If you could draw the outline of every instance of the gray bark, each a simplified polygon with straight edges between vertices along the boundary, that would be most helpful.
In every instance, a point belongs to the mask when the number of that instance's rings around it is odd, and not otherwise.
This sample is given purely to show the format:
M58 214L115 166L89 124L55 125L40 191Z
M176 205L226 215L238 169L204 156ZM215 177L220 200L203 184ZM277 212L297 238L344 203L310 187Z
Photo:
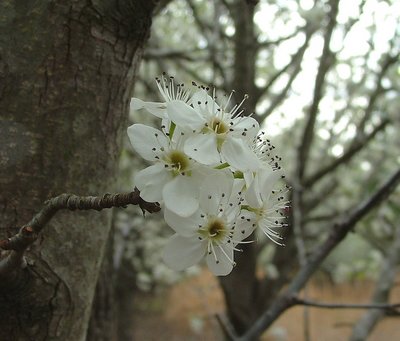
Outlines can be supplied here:
M6 0L0 2L0 240L14 234L21 225L28 222L46 199L64 192L70 192L81 195L99 194L112 191L121 132L125 130L127 105L143 44L148 35L154 2L142 0L121 2L111 0L95 1L60 1L21 2ZM83 340L86 334L94 292L109 230L110 214L106 212L59 212L48 225L27 255L27 266L16 275L17 280L10 283L3 279L0 284L0 340Z

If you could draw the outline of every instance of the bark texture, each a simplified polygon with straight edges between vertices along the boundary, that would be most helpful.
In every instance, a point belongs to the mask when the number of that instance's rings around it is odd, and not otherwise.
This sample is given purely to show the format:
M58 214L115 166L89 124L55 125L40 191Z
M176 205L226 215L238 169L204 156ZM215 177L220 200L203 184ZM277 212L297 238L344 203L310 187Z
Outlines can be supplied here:
M46 199L64 192L70 192L80 195L95 195L112 191L121 133L125 129L127 105L143 44L148 35L155 2L143 0L52 1L48 0L29 2L4 0L0 4L0 239L16 233L18 227L29 221ZM0 282L0 340L85 340L92 301L110 225L110 212L59 212L42 233L39 239L27 254L27 266L18 273L17 281L11 282L4 279Z

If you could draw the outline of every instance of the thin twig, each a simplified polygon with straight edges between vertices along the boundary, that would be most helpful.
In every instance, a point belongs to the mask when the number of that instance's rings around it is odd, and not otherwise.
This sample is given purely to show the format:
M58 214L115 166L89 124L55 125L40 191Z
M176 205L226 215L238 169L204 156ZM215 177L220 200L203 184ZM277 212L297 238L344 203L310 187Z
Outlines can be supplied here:
M395 232L395 237L393 242L383 255L385 255L371 300L373 304L385 305L388 302L391 290L394 286L397 272L396 266L400 259L400 230L398 227ZM400 311L393 309L388 310L371 310L365 313L353 326L352 334L349 339L349 341L354 341L365 340L372 331L376 324L384 317L388 315L400 315ZM400 303L396 305L400 308Z
M316 171L311 175L304 181L304 186L308 188L315 184L319 180L325 177L329 173L333 172L339 166L346 163L351 160L354 155L355 155L365 147L367 146L369 142L373 140L373 139L379 132L384 130L391 120L385 118L381 123L376 126L371 133L364 137L356 140L350 145L349 149L344 152L342 156L331 161L331 163L323 167Z
M18 233L12 237L0 241L0 249L12 251L7 256L0 260L0 276L3 276L17 268L23 263L23 256L24 252L37 238L39 234L46 225L59 210L67 209L68 210L95 210L99 211L107 208L116 207L125 207L128 205L139 205L143 212L147 211L151 213L157 212L161 209L158 203L150 203L143 200L140 196L140 191L136 188L133 192L122 194L106 194L100 197L88 196L78 196L71 194L62 194L46 201L40 211L33 217L29 223L21 227Z
M237 337L236 333L233 327L230 323L228 319L220 314L215 314L215 317L222 330L224 335L227 340L235 340Z
M314 85L314 90L312 103L309 110L306 125L302 137L298 152L299 176L301 180L303 179L313 139L314 139L314 128L317 117L319 105L323 95L325 82L325 78L330 68L333 64L335 60L334 55L330 49L330 44L333 32L337 22L336 19L338 12L338 8L339 0L330 0L331 9L329 15L329 21L324 36L324 44Z
M389 304L387 303L369 303L365 304L345 303L336 303L320 302L312 300L306 299L302 299L296 296L293 300L293 305L300 305L317 308L332 309L372 309L393 310L395 313L400 314L396 309L400 307L400 303Z

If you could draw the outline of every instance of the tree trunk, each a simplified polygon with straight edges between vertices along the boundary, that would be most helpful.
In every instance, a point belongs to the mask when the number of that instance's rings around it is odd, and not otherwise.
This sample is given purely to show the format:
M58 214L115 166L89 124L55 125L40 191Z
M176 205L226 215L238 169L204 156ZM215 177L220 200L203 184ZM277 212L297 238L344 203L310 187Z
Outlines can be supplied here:
M48 0L29 2L3 0L0 4L0 214L0 239L10 236L22 225L28 222L46 199L64 192L71 192L82 195L99 194L112 190L121 133L126 129L126 109L143 44L148 35L154 2L145 0L128 0L122 3L116 0L80 1L54 1ZM94 292L109 230L110 212L59 212L44 230L39 239L27 254L27 266L18 272L17 280L13 282L0 281L0 340L85 340Z
M219 278L220 283L223 290L229 319L237 334L241 335L251 326L258 316L259 313L257 308L260 304L258 297L259 293L259 282L256 276L257 248L256 244L244 244L240 246L243 252L235 254L235 260L237 265L234 269L228 276ZM251 94L245 104L246 113L249 114L255 111L255 85L254 87L256 58L257 52L255 48L256 38L253 20L255 8L254 3L241 0L237 0L232 3L232 13L235 24L234 49L234 74L232 82L232 87L235 91L235 99L238 104L243 99L246 94Z
M86 340L89 341L108 341L115 340L117 329L115 295L115 274L113 261L114 251L114 240L113 236L114 232L112 227L108 240L100 272L98 278L94 297Z

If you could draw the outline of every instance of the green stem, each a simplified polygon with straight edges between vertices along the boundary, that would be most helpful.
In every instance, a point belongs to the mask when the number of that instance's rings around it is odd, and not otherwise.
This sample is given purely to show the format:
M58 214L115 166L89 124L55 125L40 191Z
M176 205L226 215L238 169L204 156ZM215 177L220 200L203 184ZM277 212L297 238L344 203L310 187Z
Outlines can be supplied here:
M226 163L224 163L220 165L215 167L215 169L222 169L226 168L230 166L229 164L225 162Z
M169 138L172 139L176 126L175 123L171 122L171 123L169 131Z

